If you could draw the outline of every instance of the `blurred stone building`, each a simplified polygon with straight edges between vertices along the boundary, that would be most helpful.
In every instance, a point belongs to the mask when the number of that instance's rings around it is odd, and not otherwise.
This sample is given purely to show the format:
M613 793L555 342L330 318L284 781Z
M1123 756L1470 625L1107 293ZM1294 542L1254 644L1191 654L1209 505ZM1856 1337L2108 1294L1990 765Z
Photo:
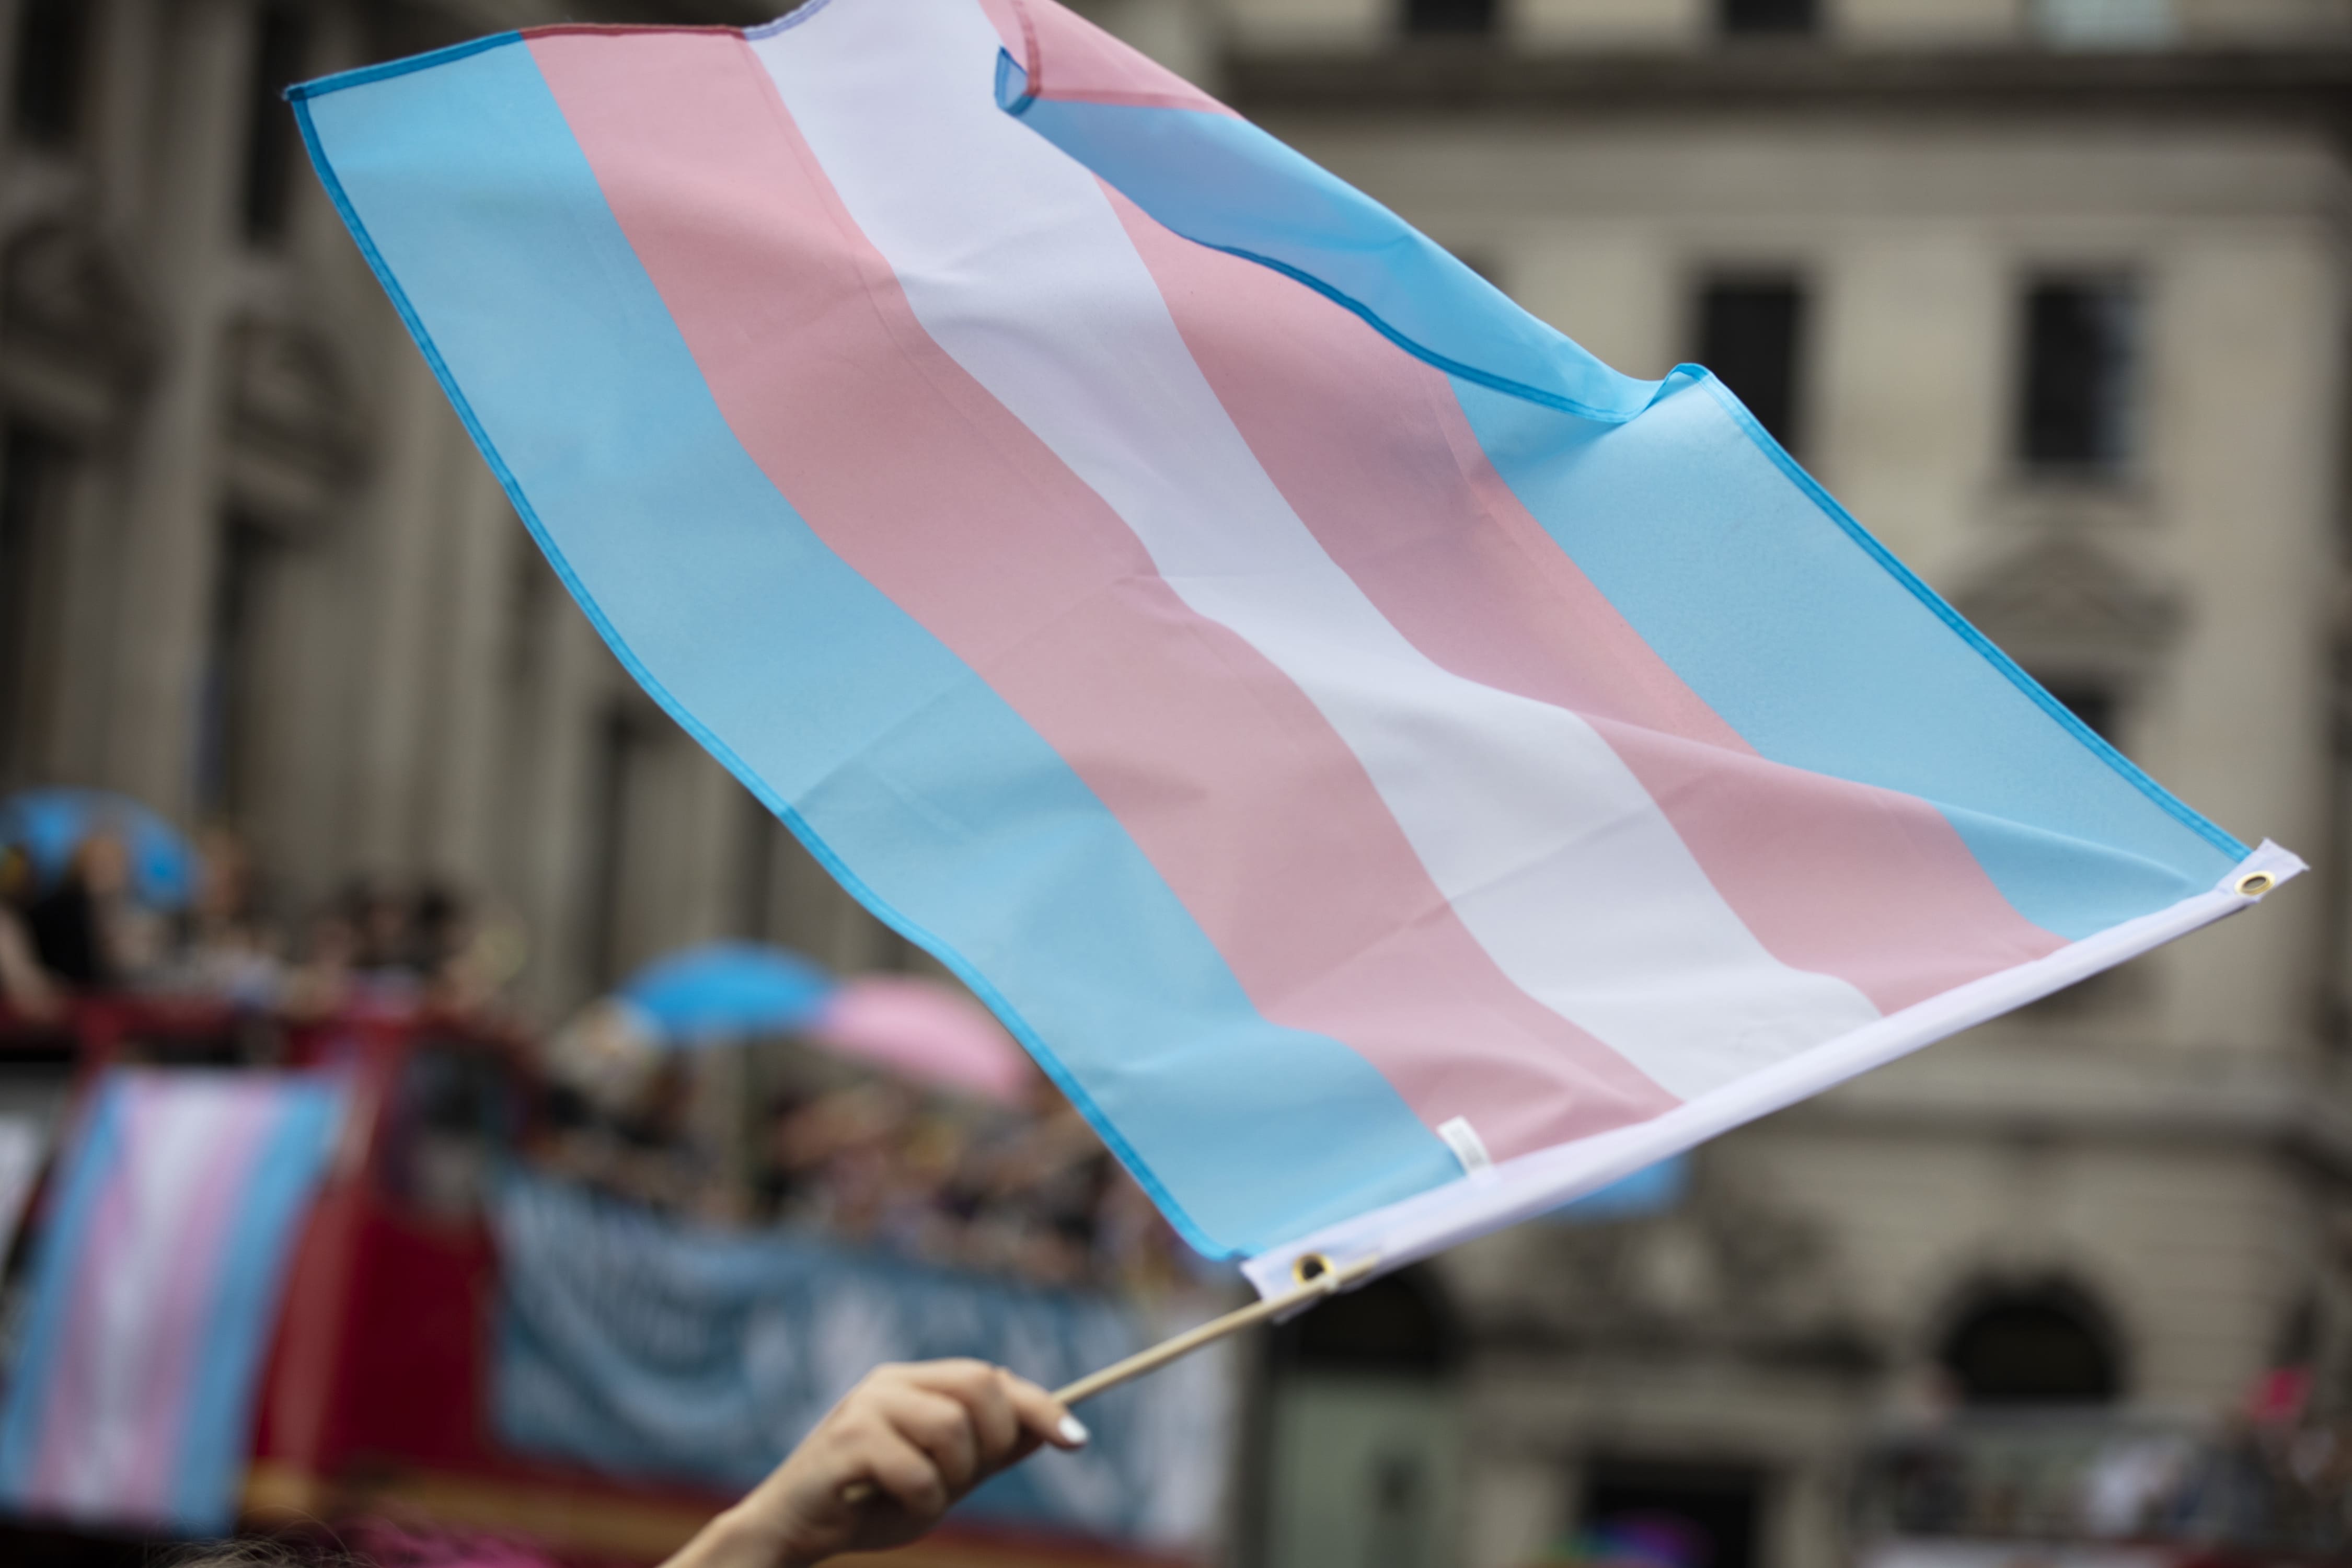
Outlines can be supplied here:
M1282 1342L1236 1552L1272 1568L1531 1562L1561 1533L1617 1510L1683 1510L1716 1536L1718 1568L1839 1562L1854 1454L1887 1419L1950 1400L2230 1408L2268 1367L2315 1364L2320 1400L2352 1404L2352 1022L2343 982L2342 438L2352 2L2325 0L1103 0L1092 13L1454 247L1527 306L1629 374L1708 363L1867 524L2116 743L2232 832L2293 845L2318 868L2258 919L2230 924L1703 1150L1683 1201L1650 1218L1528 1226L1462 1250L1389 1292L1387 1314ZM667 945L732 931L774 935L852 967L906 959L627 681L541 563L306 172L278 83L559 15L753 20L764 6L465 0L0 0L0 782L100 782L248 836L289 910L361 874L439 877L505 902L534 933L526 988L553 1010Z
M6 416L0 562L0 782L95 782L128 790L184 821L227 823L251 841L277 906L299 912L357 876L430 879L496 899L532 934L524 987L542 1009L565 1005L663 948L735 931L771 931L849 967L895 963L901 945L838 895L737 786L634 689L535 552L310 174L279 89L287 81L592 8L525 0L0 0L0 80L11 84L0 185L0 382ZM604 6L640 19L661 6Z

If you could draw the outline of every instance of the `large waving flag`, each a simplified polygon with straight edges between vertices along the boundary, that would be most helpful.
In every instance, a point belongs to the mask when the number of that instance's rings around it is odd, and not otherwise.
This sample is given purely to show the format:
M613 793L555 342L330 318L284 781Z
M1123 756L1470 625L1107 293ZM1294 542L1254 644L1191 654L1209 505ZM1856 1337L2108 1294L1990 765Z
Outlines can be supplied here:
M628 668L874 909L987 997L1200 1248L1243 1257L1268 1289L1307 1252L1395 1263L1565 1199L2238 909L2299 863L2235 843L2095 738L1886 553L1702 370L1632 381L1531 318L1392 215L1048 0L821 0L757 30L541 28L296 90L311 151L344 216L539 542Z

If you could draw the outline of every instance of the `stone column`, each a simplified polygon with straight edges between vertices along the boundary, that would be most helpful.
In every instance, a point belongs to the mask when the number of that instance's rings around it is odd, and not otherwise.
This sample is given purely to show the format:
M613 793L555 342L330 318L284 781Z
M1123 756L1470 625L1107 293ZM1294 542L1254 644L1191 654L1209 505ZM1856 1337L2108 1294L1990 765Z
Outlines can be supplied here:
M684 773L681 805L685 810L681 843L693 876L680 926L672 935L677 943L717 940L733 931L742 890L745 859L751 850L744 789L727 770L688 736L680 735L679 743L691 751L692 763Z
M1515 1568L1539 1560L1559 1532L1569 1510L1567 1464L1548 1449L1497 1452L1491 1448L1474 1447L1467 1475L1462 1559L1468 1568Z
M130 441L121 605L121 642L107 747L110 780L170 814L184 816L192 805L197 700L207 653L208 619L218 542L219 392L226 362L221 324L236 288L237 216L248 89L254 52L251 0L190 0L172 10L164 48L174 68L160 79L159 167L142 246L156 293L160 360Z
M426 867L436 875L469 889L481 885L492 853L501 653L517 550L528 547L520 523L488 468L466 452L451 456L459 471L445 547L440 593L444 603L445 630L430 731L436 739L420 763L434 769L433 794L425 853Z
M0 113L5 113L12 132L16 108L15 97L16 62L22 21L22 0L0 0ZM0 171L5 171L9 146L13 143L14 136L0 137Z
M64 781L90 781L107 776L116 668L122 658L120 603L135 418L146 400L126 394L114 418L91 433L74 467L67 506L63 601L64 636L41 767L44 777ZM154 0L90 0L88 77L80 157L97 241L111 256L135 260L131 283L142 312L156 302L153 259L140 253L140 229L151 184L154 117L161 111L152 72L163 25ZM0 81L13 83L22 13L21 0L0 0Z
M355 618L362 652L353 690L358 720L352 778L352 826L358 865L373 872L408 870L415 859L423 817L431 652L441 632L432 581L434 548L453 497L452 461L463 436L429 367L415 354L388 353L379 365L382 405L374 411L381 437L374 455L373 489L359 517L367 597Z
M509 713L510 730L518 743L507 820L520 850L518 900L530 932L530 958L522 982L530 1004L550 1014L578 1005L588 990L588 921L583 907L593 892L587 816L593 802L598 748L612 661L585 617L559 589L548 596L541 625L532 630L539 651L537 676L519 697L521 711Z
M165 31L158 0L94 0L89 45L98 60L85 128L101 230L111 238L126 239L139 229L153 189L156 141L151 133L160 105L155 83L156 58ZM243 115L235 114L227 130L242 140ZM223 214L224 225L234 214Z

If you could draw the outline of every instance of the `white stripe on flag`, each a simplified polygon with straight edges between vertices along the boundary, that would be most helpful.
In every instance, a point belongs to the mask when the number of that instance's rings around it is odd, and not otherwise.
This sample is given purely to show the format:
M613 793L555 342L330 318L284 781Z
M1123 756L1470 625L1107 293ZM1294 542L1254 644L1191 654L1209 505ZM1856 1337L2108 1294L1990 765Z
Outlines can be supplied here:
M851 216L895 268L918 317L939 343L1120 514L1184 602L1246 639L1300 687L1360 760L1438 887L1500 968L1526 991L1622 1053L1671 1092L1688 1098L1877 1019L1875 1008L1845 982L1781 965L1727 906L1655 804L1601 738L1576 714L1451 675L1420 654L1324 552L1264 471L1194 362L1114 209L1091 174L995 105L992 71L1000 40L974 0L833 0L753 45Z

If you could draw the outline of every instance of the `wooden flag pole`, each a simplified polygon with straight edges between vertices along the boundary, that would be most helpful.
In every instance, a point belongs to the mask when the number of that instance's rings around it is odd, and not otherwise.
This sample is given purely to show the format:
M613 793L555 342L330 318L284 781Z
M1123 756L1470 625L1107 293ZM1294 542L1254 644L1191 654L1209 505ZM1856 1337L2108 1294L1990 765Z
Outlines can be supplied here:
M1318 1270L1303 1270L1304 1281L1290 1291L1255 1302L1176 1335L1055 1391L1055 1398L1070 1406L1156 1370L1223 1338L1333 1294L1374 1270L1380 1261L1376 1255L1337 1269L1326 1264ZM841 1492L842 1501L855 1508L876 1495L874 1483L861 1480L848 1484ZM1301 1262L1321 1262L1318 1255Z
M1157 1369L1220 1339L1336 1292L1371 1271L1380 1261L1376 1256L1336 1270L1327 1265L1292 1290L1246 1306L1181 1333L1055 1391L1055 1397L1066 1405L1076 1404Z

